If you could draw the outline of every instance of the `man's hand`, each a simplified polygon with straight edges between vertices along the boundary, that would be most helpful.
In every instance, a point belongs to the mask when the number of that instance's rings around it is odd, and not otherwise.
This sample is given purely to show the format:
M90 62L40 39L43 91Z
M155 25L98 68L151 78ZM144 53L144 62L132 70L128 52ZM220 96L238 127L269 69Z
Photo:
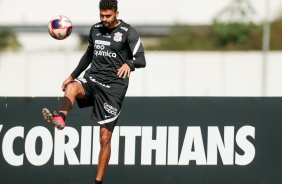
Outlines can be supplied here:
M117 74L119 77L124 77L122 78L129 77L130 76L130 72L131 72L130 68L125 62L121 67L120 69L119 67Z
M62 87L62 91L65 92L66 86L67 84L74 81L73 77L70 76L63 82Z

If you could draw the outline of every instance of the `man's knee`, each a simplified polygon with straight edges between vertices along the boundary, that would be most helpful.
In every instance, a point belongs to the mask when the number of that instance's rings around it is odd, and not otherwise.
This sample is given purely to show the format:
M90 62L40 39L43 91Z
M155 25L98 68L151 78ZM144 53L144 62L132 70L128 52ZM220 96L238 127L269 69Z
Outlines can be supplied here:
M77 95L75 96L79 95L80 96L85 94L83 94L84 92L83 88L81 84L77 82L72 82L68 84L67 84L66 88L65 93L72 94Z
M101 147L105 147L110 146L111 141L111 137L107 136L102 136L101 135L100 140Z
M111 132L105 128L102 128L100 134L100 144L102 148L109 146L110 146L111 142L111 138L112 132Z
M78 88L76 84L73 82L69 83L66 85L66 92L73 92L77 91L77 87Z

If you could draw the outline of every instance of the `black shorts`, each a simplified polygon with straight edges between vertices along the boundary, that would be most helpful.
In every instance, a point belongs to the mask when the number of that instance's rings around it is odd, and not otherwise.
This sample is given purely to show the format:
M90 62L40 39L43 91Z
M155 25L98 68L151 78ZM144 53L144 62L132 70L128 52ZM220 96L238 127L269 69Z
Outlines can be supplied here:
M85 92L85 98L83 99L76 99L76 100L78 104L79 108L90 107L88 106L93 106L92 115L92 119L96 121L97 123L111 131L113 131L119 117L121 108L122 101L121 100L106 92L101 89L103 88L102 84L97 81L90 80L89 78L80 78L76 80L74 80L82 84L83 87ZM100 85L102 86L97 86Z

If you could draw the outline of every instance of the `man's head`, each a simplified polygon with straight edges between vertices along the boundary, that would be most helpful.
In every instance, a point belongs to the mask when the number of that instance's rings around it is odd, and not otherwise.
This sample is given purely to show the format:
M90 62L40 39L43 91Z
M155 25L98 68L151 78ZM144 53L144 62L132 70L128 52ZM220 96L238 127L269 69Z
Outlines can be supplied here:
M118 23L117 16L118 18L119 11L118 13L118 8L117 4L118 4L117 0L100 0L99 6L100 12L100 19L104 26L110 28L114 28Z
M116 12L118 11L118 4L117 0L100 0L99 7L100 10L112 10Z

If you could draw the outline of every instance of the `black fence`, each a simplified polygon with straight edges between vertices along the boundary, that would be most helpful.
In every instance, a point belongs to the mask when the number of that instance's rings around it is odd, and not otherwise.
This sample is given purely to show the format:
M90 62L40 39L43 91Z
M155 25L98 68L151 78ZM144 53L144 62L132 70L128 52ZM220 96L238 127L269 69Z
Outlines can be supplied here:
M134 97L126 97L119 120L114 132L112 143L112 154L109 166L104 179L104 183L151 184L164 184L168 183L193 184L276 184L281 183L282 157L282 147L280 142L282 138L282 98L273 97ZM67 118L67 126L63 131L59 131L44 121L40 111L44 107L57 110L60 106L61 98L47 97L30 98L18 97L0 97L0 184L18 183L29 184L56 184L90 184L95 177L97 169L97 158L99 150L99 127L90 117L91 108L80 109L75 105Z

